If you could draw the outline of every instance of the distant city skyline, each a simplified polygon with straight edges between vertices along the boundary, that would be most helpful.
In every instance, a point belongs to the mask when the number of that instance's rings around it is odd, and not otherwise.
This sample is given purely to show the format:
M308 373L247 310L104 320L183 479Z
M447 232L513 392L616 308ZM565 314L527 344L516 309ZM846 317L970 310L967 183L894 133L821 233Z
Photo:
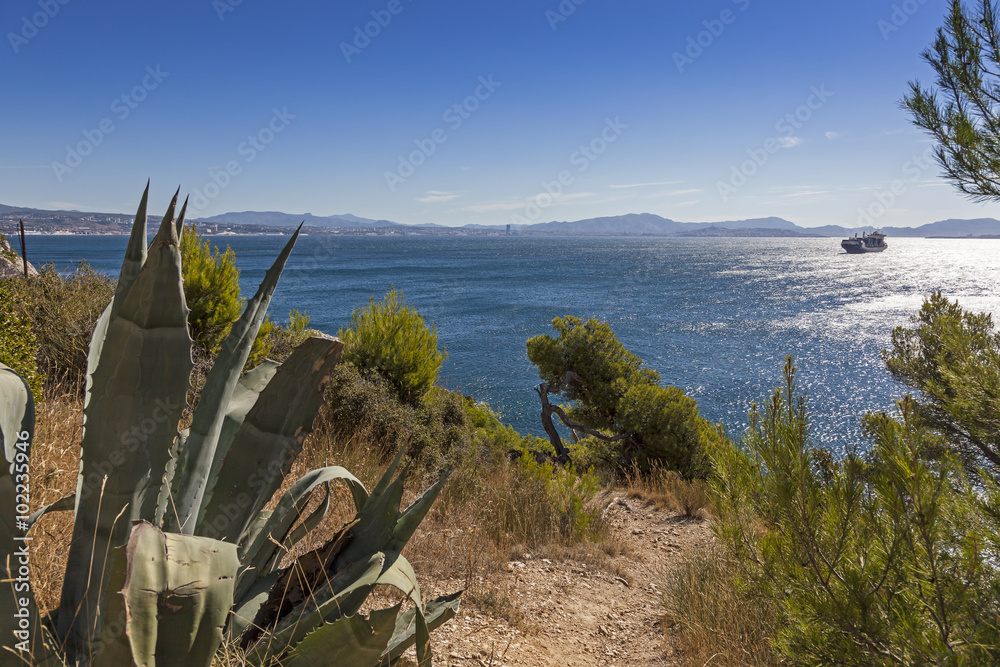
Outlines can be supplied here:
M332 5L312 1L279 6L230 0L79 3L68 0L9 0L0 10L2 80L5 97L0 154L0 203L16 206L130 214L150 177L152 212L161 212L177 186L192 197L192 218L242 211L275 211L322 216L349 214L410 224L522 224L649 212L678 221L708 222L777 216L804 226L916 226L948 218L1000 217L1000 205L971 203L942 178L930 152L933 145L898 106L910 80L933 84L934 74L920 57L944 19L947 0L850 0L835 4L717 0L675 6L644 0L626 6L580 0L514 0L501 4L380 0Z

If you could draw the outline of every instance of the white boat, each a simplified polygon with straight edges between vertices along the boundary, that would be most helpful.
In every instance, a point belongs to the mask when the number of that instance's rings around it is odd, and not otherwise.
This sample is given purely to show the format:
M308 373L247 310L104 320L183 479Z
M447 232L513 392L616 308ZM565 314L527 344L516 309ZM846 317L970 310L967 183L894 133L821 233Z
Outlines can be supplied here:
M885 235L878 231L869 234L863 233L861 239L856 235L841 242L842 247L848 254L858 254L884 251L888 246L885 242Z

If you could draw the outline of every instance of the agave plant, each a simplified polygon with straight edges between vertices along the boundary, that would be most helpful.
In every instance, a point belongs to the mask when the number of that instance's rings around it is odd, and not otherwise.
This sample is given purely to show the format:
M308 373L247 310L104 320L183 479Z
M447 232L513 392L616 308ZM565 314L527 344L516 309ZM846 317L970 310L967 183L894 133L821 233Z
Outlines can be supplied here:
M391 663L414 644L420 666L432 663L428 632L458 612L458 593L423 603L412 567L400 553L442 488L446 474L405 511L399 511L407 469L400 470L401 450L371 493L343 467L312 470L292 485L270 512L263 509L281 485L312 426L328 379L343 350L340 340L323 335L311 337L280 364L268 361L241 375L279 277L300 231L294 232L231 331L204 383L188 429L177 431L190 385L192 362L178 244L187 202L175 219L176 193L150 246L146 246L148 183L137 213L114 297L95 326L89 355L80 469L76 493L24 518L22 463L27 461L34 429L33 399L22 379L0 364L0 433L7 466L0 466L0 554L9 573L0 589L0 647L33 664L140 665L209 665L225 639L243 649L249 664L376 666ZM19 563L32 525L47 512L73 510L75 520L59 607L40 619ZM281 568L283 557L321 523L330 505L330 484L345 484L356 506L356 516L321 547ZM380 584L398 587L414 604L359 614L362 604ZM325 494L318 508L304 516L311 495L319 490Z

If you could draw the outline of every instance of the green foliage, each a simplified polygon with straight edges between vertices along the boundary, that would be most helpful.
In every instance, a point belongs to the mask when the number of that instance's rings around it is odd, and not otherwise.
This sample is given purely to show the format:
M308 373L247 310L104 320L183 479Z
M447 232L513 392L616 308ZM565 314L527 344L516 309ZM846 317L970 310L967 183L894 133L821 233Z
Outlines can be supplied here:
M458 499L459 508L471 509L473 520L495 544L509 548L517 544L530 548L554 542L570 544L599 539L605 530L599 507L595 506L594 499L601 486L599 479L591 470L581 474L572 463L564 467L526 456L512 461L503 459L491 463L489 469L460 469L442 503L446 512L455 495L476 498L476 503L463 505Z
M235 264L235 254L228 245L224 254L200 234L195 225L184 229L180 241L180 248L183 264L184 295L190 312L188 319L191 336L206 353L214 355L243 309L244 301L240 296L239 279L240 273Z
M477 404L470 399L439 387L432 387L415 406L401 400L392 384L380 375L372 377L363 376L351 363L340 363L334 371L326 394L324 416L334 433L343 438L359 437L377 444L386 455L405 445L409 454L426 471L467 467L502 458L510 450L524 451L536 439L524 438L509 426L503 424L487 404Z
M289 313L289 320L287 326L273 323L269 318L265 320L251 354L251 358L261 360L265 357L280 361L284 360L294 349L316 331L309 327L311 319L308 314L292 309Z
M949 13L933 44L923 54L923 58L934 70L937 76L937 89L923 89L917 81L910 84L910 93L903 99L903 105L912 115L914 124L928 132L936 140L935 155L946 176L962 192L977 201L990 201L1000 197L1000 143L996 140L1000 130L1000 117L996 93L1000 80L1000 30L992 0L980 0L978 11L972 12L963 7L961 0L951 0ZM942 102L938 98L938 92L946 99Z
M561 392L564 398L573 403L570 416L594 428L615 432L621 432L618 411L624 394L635 385L657 385L660 380L659 373L643 366L642 359L625 348L615 335L609 324L593 319L584 322L579 318L569 317L553 319L552 326L559 336L538 335L526 342L529 360L538 367L540 378L550 385L559 385L568 371L576 374L582 379L578 382L572 382Z
M883 353L887 368L894 378L919 392L916 413L924 424L940 432L944 437L948 448L953 449L972 472L985 465L994 476L1000 475L1000 423L996 420L1000 411L1000 337L989 314L975 314L964 310L938 292L925 301L911 328L898 327L892 333L892 350Z
M428 328L419 312L404 302L404 294L393 286L383 299L377 302L372 298L367 306L353 312L350 326L339 331L338 335L346 346L345 358L367 377L381 376L388 381L402 400L415 406L434 384L441 365L447 357L447 349L439 350L437 332L433 324Z
M602 487L600 480L592 470L580 471L571 464L559 467L550 461L539 462L528 456L519 459L519 477L525 483L539 483L544 485L549 508L550 520L563 540L570 543L574 543L596 538L600 529L600 508L594 506L592 502Z
M27 382L33 395L37 398L41 397L43 378L37 371L36 357L38 353L38 345L29 319L20 313L21 308L15 306L15 299L23 298L12 293L11 280L0 281L0 362L11 368Z
M630 470L635 466L648 471L654 466L664 466L678 471L687 477L703 476L707 469L703 451L702 434L707 423L699 415L696 402L676 387L661 386L659 373L642 365L642 359L624 347L607 323L592 319L585 322L575 317L553 319L553 327L559 336L540 335L527 340L528 359L538 367L539 377L550 387L558 387L558 393L570 402L565 408L567 425L590 436L569 449L589 464L601 461L621 471Z
M15 309L20 317L30 321L38 346L38 371L52 381L64 380L71 384L81 384L87 370L87 358L91 335L97 321L115 291L115 281L95 271L83 261L67 276L61 275L52 264L44 265L38 275L26 280L8 281Z
M795 371L790 358L785 369L785 386L774 393L762 412L753 407L750 427L740 444L713 451L716 529L754 594L777 601L782 609L775 647L793 664L989 664L1000 658L1000 588L997 584L996 524L990 521L958 460L947 452L929 460L926 452L940 450L939 438L919 423L910 400L902 401L897 419L881 413L867 416L864 426L873 446L865 458L851 452L839 462L811 445L805 403L795 388Z

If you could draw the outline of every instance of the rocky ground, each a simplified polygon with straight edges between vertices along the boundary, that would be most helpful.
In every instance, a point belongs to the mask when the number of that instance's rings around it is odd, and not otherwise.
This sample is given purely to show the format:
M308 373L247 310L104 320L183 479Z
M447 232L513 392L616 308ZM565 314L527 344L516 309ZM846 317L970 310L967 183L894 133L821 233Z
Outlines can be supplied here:
M505 564L506 596L512 608L501 619L473 601L464 603L459 615L432 634L436 664L465 667L638 666L680 665L677 651L662 623L661 586L665 573L686 554L714 540L708 522L684 517L619 493L612 493L605 499L615 555L595 563L593 558L575 558L573 549L544 558L527 552ZM461 579L431 581L424 585L431 590L453 591L463 586Z

